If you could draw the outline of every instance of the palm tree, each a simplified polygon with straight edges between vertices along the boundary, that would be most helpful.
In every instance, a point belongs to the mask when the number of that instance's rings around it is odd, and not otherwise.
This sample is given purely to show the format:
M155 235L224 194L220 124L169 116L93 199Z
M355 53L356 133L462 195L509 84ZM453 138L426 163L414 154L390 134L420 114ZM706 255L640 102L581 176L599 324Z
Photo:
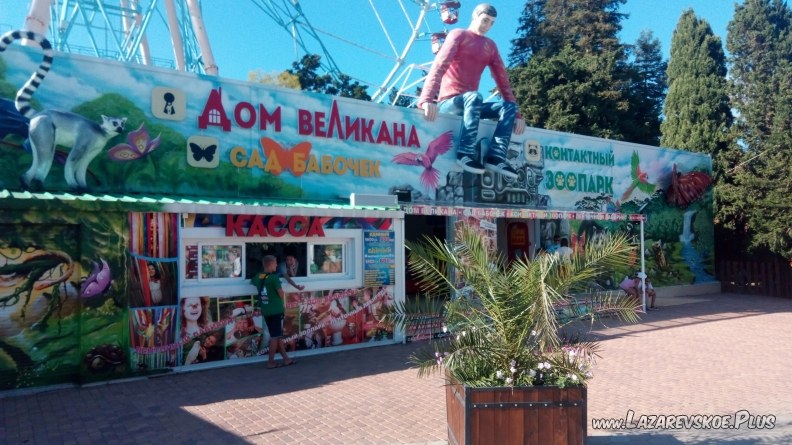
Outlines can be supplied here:
M397 304L389 312L388 319L397 326L418 332L433 320L441 319L445 336L413 355L410 360L418 366L419 377L445 369L452 380L473 387L551 385L583 385L591 376L591 366L598 351L598 343L584 340L577 332L585 323L608 315L629 322L637 322L640 305L634 300L600 292L590 292L588 284L615 265L628 263L633 247L622 234L611 235L568 258L545 253L532 260L520 259L508 264L500 253L488 250L478 232L469 226L462 226L456 241L442 241L428 236L418 243L406 243L410 252L408 266L418 279L423 295L419 301Z

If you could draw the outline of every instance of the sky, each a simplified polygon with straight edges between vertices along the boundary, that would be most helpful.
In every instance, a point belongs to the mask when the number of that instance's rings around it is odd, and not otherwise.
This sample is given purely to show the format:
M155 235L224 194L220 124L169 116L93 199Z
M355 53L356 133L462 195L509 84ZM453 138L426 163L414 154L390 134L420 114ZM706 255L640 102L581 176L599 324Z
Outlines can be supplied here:
M404 54L405 65L431 62L433 56L428 36L432 33L467 26L473 9L478 1L462 0L459 22L454 25L443 25L438 11L429 11L419 30L423 35L405 52L412 28L411 23L416 23L421 12L416 0L302 0L299 4L305 17L341 71L369 86L369 94L373 94L397 64L398 55ZM203 0L202 5L206 30L221 77L245 81L252 69L274 74L289 68L300 52L296 53L292 37L277 21L289 21L286 12L278 12L274 19L256 4L270 4L283 9L292 2L288 0ZM692 8L698 17L708 21L716 34L725 42L727 24L734 13L734 0L628 0L620 12L630 15L622 24L621 40L625 43L634 43L642 30L651 30L660 41L664 57L668 59L673 31L683 10ZM498 44L502 57L506 60L511 47L510 40L515 38L518 21L524 2L520 0L489 0L498 10L497 22L488 35ZM27 14L28 0L0 0L0 32L21 27ZM155 16L149 29L149 42L153 56L172 60L172 46L167 37L163 18ZM310 28L302 27L301 31L310 52L321 53L318 41L309 36ZM69 43L88 46L88 41L78 29L71 38ZM494 85L486 73L482 79L481 91L486 91ZM397 76L403 69L396 69ZM415 73L410 79L418 79ZM145 6L149 1L141 0Z

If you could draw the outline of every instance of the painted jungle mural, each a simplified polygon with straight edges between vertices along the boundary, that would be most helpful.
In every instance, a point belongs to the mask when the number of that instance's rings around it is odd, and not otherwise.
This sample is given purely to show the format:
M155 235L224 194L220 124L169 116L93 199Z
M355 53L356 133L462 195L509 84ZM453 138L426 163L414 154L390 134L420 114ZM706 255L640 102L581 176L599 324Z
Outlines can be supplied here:
M128 334L125 324L127 309L124 258L125 245L124 214L69 214L4 211L0 217L0 390L65 383L85 382L123 376L127 372L126 347Z
M642 171L639 157L636 152L632 158L630 168L630 185L617 201L605 194L585 197L574 204L576 209L607 213L619 211L624 213L649 215L644 228L645 235L643 255L647 274L657 286L714 282L714 244L711 179L708 163L694 164L688 162L683 173L675 162L669 168L667 162L651 162ZM574 249L585 249L587 244L594 242L606 233L616 231L628 233L637 246L640 242L640 230L638 221L609 221L606 217L598 220L546 220L541 223L541 248L552 249L553 241L556 237L566 238ZM626 276L636 272L640 266L637 253L633 262L613 271L597 283L604 288L613 289Z
M0 39L0 379L0 390L73 382L86 382L214 361L256 356L266 352L268 333L250 295L183 295L182 283L205 272L198 266L198 244L179 250L180 217L187 228L223 227L226 215L161 213L161 208L144 204L146 195L161 195L169 198L347 203L349 194L398 194L402 201L428 205L518 209L584 210L593 218L541 221L543 247L560 233L580 250L608 231L625 231L638 238L638 225L629 218L608 218L608 214L644 214L648 219L645 226L647 271L657 286L713 281L712 167L709 156L533 128L511 140L506 160L517 173L515 180L488 172L475 175L458 170L454 158L459 129L458 118L445 115L430 123L416 110L53 52L48 42L37 36L27 36L39 46L21 46L18 41L26 35L12 32ZM377 258L387 267L369 271L364 286L289 293L285 327L290 349L313 349L393 338L377 314L394 299L391 258ZM323 228L390 232L390 219L322 218ZM236 274L235 250L218 244L204 253L228 264L205 273ZM332 253L316 253L317 263L303 266L302 273L319 273L337 266ZM260 242L244 264L256 264L263 252L286 253ZM601 281L609 289L636 267L630 264ZM91 204L90 198L104 194L122 198L113 203ZM480 135L489 138L495 125L484 121ZM52 198L52 193L77 199L67 204Z

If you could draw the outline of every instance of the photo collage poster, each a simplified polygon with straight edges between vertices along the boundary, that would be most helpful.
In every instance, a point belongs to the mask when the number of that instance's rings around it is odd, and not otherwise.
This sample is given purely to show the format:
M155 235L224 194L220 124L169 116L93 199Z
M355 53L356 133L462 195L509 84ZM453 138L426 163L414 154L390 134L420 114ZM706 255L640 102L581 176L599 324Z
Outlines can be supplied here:
M177 335L176 327L178 318L178 273L177 269L178 249L178 233L179 215L167 213L129 213L130 245L129 278L129 306L130 360L133 370L144 371L176 366L178 360Z

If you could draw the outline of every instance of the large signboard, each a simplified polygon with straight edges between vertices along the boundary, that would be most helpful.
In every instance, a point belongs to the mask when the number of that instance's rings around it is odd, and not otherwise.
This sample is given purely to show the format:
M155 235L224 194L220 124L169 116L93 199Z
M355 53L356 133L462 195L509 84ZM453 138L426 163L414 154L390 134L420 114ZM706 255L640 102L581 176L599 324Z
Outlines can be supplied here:
M28 119L18 114L12 98L42 62L41 50L14 44L1 54L0 89L6 95L0 111L4 131L0 136L0 187L10 189L26 188L47 190L82 189L114 193L141 192L233 197L309 198L313 200L337 200L352 193L368 194L406 192L412 202L430 203L506 205L594 210L603 209L621 210L624 203L642 203L656 193L668 196L669 202L687 204L701 197L710 182L698 180L693 194L673 188L675 178L690 182L690 174L710 176L711 160L703 155L531 128L511 141L507 159L520 174L514 181L488 172L481 175L464 174L454 164L459 125L457 118L443 115L436 122L425 121L420 111L334 97L58 53L49 72L32 96L32 107L46 115L54 110L68 110L56 116L69 125L59 125L54 135L45 135L38 127L29 135ZM69 133L81 128L90 140L69 144ZM452 148L440 155L429 147L450 140ZM486 139L493 132L494 123L484 122L479 136ZM55 157L43 155L58 139Z
M585 241L606 230L627 230L637 234L637 226L622 215L649 215L645 235L653 250L646 251L671 285L713 279L710 273L687 274L693 269L711 269L713 253L711 159L705 155L532 128L512 139L506 157L519 175L513 180L488 172L478 175L460 172L454 160L459 129L459 119L445 114L430 123L416 110L84 57L56 53L52 67L32 94L29 106L42 113L27 118L16 111L13 97L42 63L42 50L13 43L0 57L0 189L69 190L114 193L142 193L239 198L339 201L350 194L398 194L418 211L440 214L465 212L490 216L544 219L541 246L548 244L557 233ZM479 134L483 140L491 136L495 123L483 122ZM44 132L46 119L59 119L54 134ZM430 149L450 142L449 151ZM681 264L683 270L674 270L671 264ZM565 220L585 220L569 225Z

